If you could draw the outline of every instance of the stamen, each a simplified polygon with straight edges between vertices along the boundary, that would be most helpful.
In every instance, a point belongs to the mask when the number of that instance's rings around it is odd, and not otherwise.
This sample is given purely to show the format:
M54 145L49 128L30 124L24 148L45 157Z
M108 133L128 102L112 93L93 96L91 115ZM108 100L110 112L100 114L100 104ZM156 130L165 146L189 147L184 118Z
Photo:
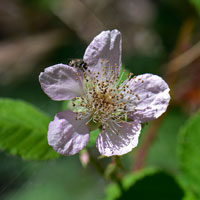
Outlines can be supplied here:
M76 116L76 120L88 118L90 119L86 122L86 126L91 120L95 123L100 123L102 126L102 130L110 129L114 134L120 134L121 123L125 123L127 120L127 115L130 111L130 110L134 111L135 109L134 98L132 97L134 94L131 88L127 83L132 79L134 79L133 74L129 73L126 80L122 82L122 77L124 76L125 70L119 76L119 66L115 65L116 66L110 66L109 60L101 59L101 65L104 65L101 72L94 72L87 68L84 72L85 87L84 88L84 95L73 99L72 105L74 109L79 111ZM139 95L135 94L138 100L140 100ZM81 76L78 73L77 76ZM140 80L141 82L144 80Z

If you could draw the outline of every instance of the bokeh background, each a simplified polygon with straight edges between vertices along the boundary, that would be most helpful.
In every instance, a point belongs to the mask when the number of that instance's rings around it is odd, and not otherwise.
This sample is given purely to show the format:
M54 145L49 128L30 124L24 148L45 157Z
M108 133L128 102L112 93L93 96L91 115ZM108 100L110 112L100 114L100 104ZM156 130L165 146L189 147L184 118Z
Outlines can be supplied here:
M103 30L117 29L121 31L123 42L123 65L136 75L144 73L153 73L162 76L170 86L172 99L168 111L164 116L155 122L145 125L138 147L124 157L123 161L126 171L140 170L144 167L158 167L174 175L179 174L179 162L177 156L177 135L180 128L190 116L198 110L200 103L200 22L199 18L200 8L200 0L100 0L0 0L0 91L1 97L7 97L15 99L21 99L33 104L41 110L49 114L52 119L56 112L63 110L62 102L53 102L41 90L38 80L38 75L46 67L59 63L66 63L72 58L82 58L86 47L93 38ZM90 164L87 168L83 168L78 155L71 157L62 157L57 160L49 161L26 161L16 156L12 156L6 151L0 151L0 199L11 200L83 200L106 199L106 188L109 182L104 180L98 173ZM145 199L136 196L132 199Z

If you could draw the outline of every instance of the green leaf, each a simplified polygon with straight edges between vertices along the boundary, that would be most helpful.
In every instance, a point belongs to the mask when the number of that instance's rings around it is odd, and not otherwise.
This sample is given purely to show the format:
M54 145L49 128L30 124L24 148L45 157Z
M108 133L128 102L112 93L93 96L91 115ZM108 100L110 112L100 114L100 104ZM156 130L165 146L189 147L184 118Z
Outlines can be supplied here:
M187 183L189 189L192 191L200 198L200 172L199 174L200 166L200 115L200 110L199 112L190 118L181 130L179 134L179 155L181 168L183 173L182 175L186 180L186 185Z
M0 149L8 151L11 155L20 155L23 159L34 160L43 160L52 159L60 156L48 145L47 140L47 135L48 125L50 121L50 118L40 111L31 105L23 101L18 100L4 99L0 99Z
M179 159L177 153L178 137L178 133L180 129L185 122L187 118L185 114L185 113L182 112L180 108L176 107L170 107L158 131L155 142L153 144L149 152L147 163L150 166L157 166L157 167L166 169L172 171L177 171L179 168ZM168 159L163 159L163 158L167 158Z
M185 191L185 195L183 199L181 200L197 200L197 199L194 195L190 190L187 189L189 188L185 188L184 191Z
M137 200L141 199L166 200L173 199L180 200L184 197L184 193L181 187L175 179L175 178L170 175L167 173L159 170L153 169L147 169L131 174L125 177L122 183L124 190L125 191L121 192L115 183L108 187L106 200L126 200L133 199Z
M200 0L190 0L190 1L196 9L200 15Z

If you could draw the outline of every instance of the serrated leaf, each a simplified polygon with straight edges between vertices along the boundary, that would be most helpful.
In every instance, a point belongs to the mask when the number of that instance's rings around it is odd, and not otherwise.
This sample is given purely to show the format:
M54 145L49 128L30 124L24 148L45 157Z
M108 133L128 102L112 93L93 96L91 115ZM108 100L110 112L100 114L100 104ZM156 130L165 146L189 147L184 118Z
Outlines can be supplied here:
M127 176L123 179L122 183L124 190L125 191L121 192L115 183L108 187L106 200L123 200L136 199L136 200L140 199L167 200L171 199L182 200L184 193L182 189L174 177L173 177L167 173L159 170L153 169L146 169L139 172L134 173Z
M0 149L8 151L11 155L20 155L23 159L34 160L46 160L56 158L60 156L48 145L47 140L47 135L48 125L51 119L46 115L31 105L23 101L7 99L0 99Z
M186 183L188 186L188 188L200 197L200 172L199 174L200 166L200 145L199 147L200 141L200 110L198 113L190 118L181 130L179 134L179 153L180 163L183 174L183 175L186 179Z

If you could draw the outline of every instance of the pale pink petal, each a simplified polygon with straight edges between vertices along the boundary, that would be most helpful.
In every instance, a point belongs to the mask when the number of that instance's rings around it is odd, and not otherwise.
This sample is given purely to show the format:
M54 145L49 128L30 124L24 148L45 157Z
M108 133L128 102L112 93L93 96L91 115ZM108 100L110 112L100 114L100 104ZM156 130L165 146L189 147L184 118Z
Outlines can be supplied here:
M41 86L44 91L51 99L60 101L61 100L69 100L75 98L73 97L81 96L83 93L82 83L81 79L81 75L78 76L77 73L76 69L67 65L62 64L58 64L53 66L46 68L44 72L40 73L39 79Z
M165 112L168 106L170 99L169 90L170 92L170 90L166 82L160 77L156 75L148 74L142 74L144 75L140 75L133 79L128 82L127 84L129 87L134 93L135 94L131 96L133 103L136 107L136 109L130 116L133 120L137 118L139 121L144 122L158 118L161 115ZM124 97L126 98L131 95L128 94Z
M98 137L97 142L97 147L99 150L100 154L107 156L121 155L125 154L129 152L135 147L136 147L138 143L138 139L141 131L141 127L140 123L134 122L126 122L121 124L120 123L121 127L120 129L117 125L113 125L108 128L104 131L104 129ZM119 129L119 133L115 132L114 129Z
M53 121L49 124L48 137L48 142L54 149L54 150L60 154L65 155L73 155L79 152L86 146L88 142L90 137L88 128L85 124L88 119L82 120L76 120L76 113L73 112L68 110L68 111L61 112L56 115Z
M121 34L117 29L110 31L103 31L93 39L93 40L87 48L84 55L83 59L88 65L91 70L94 71L100 72L102 69L102 58L104 61L103 65L110 66L116 67L114 66L118 66L120 67L116 70L120 70L121 66L121 39ZM109 61L109 63L106 62Z

